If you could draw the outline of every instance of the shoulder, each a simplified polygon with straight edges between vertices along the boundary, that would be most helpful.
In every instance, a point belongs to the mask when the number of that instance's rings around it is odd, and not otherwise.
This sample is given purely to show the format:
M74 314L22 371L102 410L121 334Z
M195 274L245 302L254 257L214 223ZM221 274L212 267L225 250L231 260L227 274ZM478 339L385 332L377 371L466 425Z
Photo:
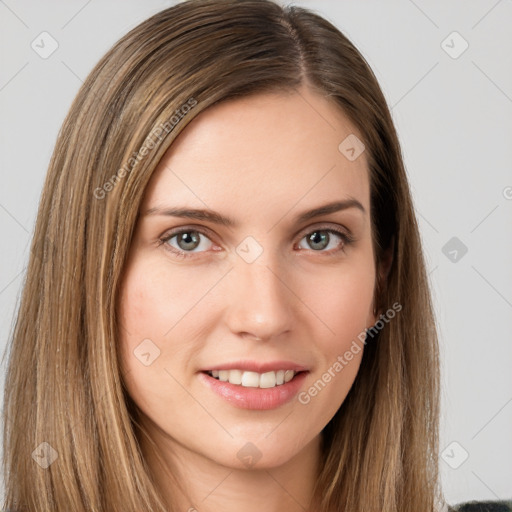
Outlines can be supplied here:
M512 512L512 500L508 501L474 501L462 503L449 507L448 510L450 512Z

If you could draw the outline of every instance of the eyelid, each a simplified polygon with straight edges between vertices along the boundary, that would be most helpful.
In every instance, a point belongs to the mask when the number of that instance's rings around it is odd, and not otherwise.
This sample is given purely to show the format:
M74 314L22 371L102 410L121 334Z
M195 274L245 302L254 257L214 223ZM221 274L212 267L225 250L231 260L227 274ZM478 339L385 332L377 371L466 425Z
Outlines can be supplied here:
M197 252L191 251L180 251L173 247L169 246L168 241L174 237L184 232L196 232L208 238L212 244L216 243L211 237L215 238L215 234L207 227L200 225L185 225L168 230L158 238L160 245L167 245L167 249L174 254L184 258L203 253L208 251L201 251ZM317 231L331 231L337 234L343 239L342 246L339 250L333 251L312 251L320 254L324 253L325 255L334 254L340 251L344 251L346 246L356 241L349 229L344 226L334 223L324 222L319 224L314 224L300 230L292 239L298 238L297 242L299 242L307 235Z
M328 230L332 230L337 231L343 234L348 238L353 239L352 233L349 229L342 225L332 222L319 222L321 223L311 225L299 231L295 237L298 236L302 237L310 233L315 231Z
M158 237L160 240L165 239L169 239L176 235L181 234L179 233L185 232L192 231L200 233L209 238L216 236L214 232L208 228L204 226L200 225L184 225L166 230L163 234Z
M325 222L325 221L317 224L313 224L299 230L292 238L295 238L300 235L301 237L316 230L331 229L343 231L348 237L352 237L351 231L345 226L337 224L333 222ZM158 237L160 239L169 238L184 231L196 231L209 237L216 236L214 232L205 226L201 225L186 225L173 228L168 230Z
M192 251L188 251L178 252L178 250L172 247L167 244L171 239L180 234L185 232L196 232L206 237L212 244L217 243L211 238L215 238L215 234L211 230L204 226L194 225L184 225L186 226L181 226L168 230L158 237L158 245L167 245L167 249L175 254L181 254L185 257L189 255L196 254Z

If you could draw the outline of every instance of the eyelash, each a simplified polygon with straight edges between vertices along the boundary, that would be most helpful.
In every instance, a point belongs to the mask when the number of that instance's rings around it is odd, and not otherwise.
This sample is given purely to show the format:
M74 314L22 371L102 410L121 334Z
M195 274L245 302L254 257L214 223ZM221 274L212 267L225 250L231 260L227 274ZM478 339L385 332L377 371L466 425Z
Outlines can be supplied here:
M181 234L194 232L202 235L209 239L208 235L204 230L197 228L188 228L184 227L163 235L159 240L159 245L165 245L166 250L168 250L176 256L184 259L192 257L197 253L190 251L181 251L171 246L167 243L173 238ZM342 239L341 247L330 251L315 251L311 249L311 251L321 253L327 256L334 256L341 251L345 252L345 248L351 245L355 240L352 236L340 230L331 227L327 228L319 227L303 234L299 241L301 241L307 236L317 232L324 232L337 235ZM200 253L205 251L199 251Z

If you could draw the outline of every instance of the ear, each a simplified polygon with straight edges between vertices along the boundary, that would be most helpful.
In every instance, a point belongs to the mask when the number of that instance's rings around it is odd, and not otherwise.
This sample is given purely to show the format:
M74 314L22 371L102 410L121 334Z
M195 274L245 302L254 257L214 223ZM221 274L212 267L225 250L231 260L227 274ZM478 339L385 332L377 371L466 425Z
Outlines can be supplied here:
M383 284L387 281L391 267L393 262L393 258L395 245L395 239L394 234L390 242L389 246L384 251L382 255L381 261L379 262L379 266L378 270L380 279Z
M395 243L395 239L394 234L387 248L383 252L380 259L377 270L377 282L376 291L379 295L383 292L387 285L387 282L391 268L393 263L394 255ZM381 312L377 309L377 304L373 303L375 304L374 311L375 321L376 321Z

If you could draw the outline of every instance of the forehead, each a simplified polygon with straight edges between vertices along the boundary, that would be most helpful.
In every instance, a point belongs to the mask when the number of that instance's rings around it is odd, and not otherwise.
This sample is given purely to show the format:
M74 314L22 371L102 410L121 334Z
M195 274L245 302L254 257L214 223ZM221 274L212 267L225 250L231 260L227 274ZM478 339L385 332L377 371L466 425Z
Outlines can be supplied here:
M149 183L144 204L150 207L177 203L225 210L229 205L242 206L246 215L260 213L264 205L266 210L289 208L299 201L303 207L324 200L356 198L369 210L369 188L366 156L364 151L355 159L349 159L343 151L346 140L362 136L334 102L304 88L292 93L265 93L224 102L210 107L196 117L177 138L162 159Z

